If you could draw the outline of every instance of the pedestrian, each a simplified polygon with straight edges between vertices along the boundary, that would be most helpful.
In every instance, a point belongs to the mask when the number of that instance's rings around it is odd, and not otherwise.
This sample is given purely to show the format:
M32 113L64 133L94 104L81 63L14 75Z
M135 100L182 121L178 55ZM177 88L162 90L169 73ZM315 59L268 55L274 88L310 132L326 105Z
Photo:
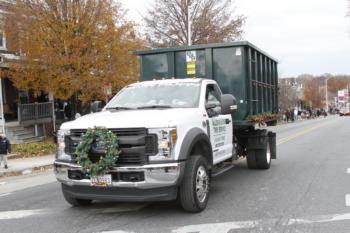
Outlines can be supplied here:
M71 106L67 101L64 105L64 111L65 119L70 120L68 121L72 120L72 111Z
M7 160L7 154L10 153L11 153L11 148L10 141L6 138L5 134L0 134L0 167L3 160L4 162L4 168L7 169L8 169Z
M294 120L297 121L298 119L298 110L295 106L294 113Z
M289 110L291 121L292 122L294 122L295 118L294 120L294 114L292 109Z
M320 109L317 109L316 113L317 117L320 117L321 113Z
M291 118L289 109L288 108L285 112L286 118L286 122L288 123L290 119Z

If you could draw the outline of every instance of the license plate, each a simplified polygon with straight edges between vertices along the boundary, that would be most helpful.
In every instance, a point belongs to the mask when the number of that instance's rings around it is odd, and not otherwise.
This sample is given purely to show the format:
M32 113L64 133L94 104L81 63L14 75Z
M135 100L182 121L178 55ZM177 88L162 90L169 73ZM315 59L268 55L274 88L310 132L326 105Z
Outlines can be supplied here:
M90 179L92 187L93 186L103 186L101 187L111 186L112 184L112 178L110 174L105 174L107 175L99 176L92 176Z

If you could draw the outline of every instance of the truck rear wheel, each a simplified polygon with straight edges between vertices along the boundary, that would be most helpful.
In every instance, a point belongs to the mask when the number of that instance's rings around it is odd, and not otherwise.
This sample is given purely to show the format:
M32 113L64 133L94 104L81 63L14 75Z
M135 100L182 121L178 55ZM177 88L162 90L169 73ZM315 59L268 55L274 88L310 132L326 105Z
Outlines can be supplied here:
M247 167L250 169L256 169L257 167L256 156L255 154L256 150L248 150L247 153L247 158L246 156L247 162Z
M267 143L267 148L264 150L256 150L256 160L257 168L260 169L269 169L271 164L271 156L269 143Z
M80 199L76 198L72 196L68 193L65 191L64 186L63 184L62 187L62 192L65 199L69 204L76 207L81 206L86 206L91 204L92 202L92 200Z
M196 155L190 157L186 166L185 172L184 176L183 181L180 187L179 192L180 197L179 198L182 206L184 210L191 212L199 212L205 209L208 201L209 193L209 189L210 181L209 172L206 160L201 156Z
M248 151L247 156L247 165L249 169L269 169L271 164L271 155L269 143L267 143L267 145L266 149L252 149Z

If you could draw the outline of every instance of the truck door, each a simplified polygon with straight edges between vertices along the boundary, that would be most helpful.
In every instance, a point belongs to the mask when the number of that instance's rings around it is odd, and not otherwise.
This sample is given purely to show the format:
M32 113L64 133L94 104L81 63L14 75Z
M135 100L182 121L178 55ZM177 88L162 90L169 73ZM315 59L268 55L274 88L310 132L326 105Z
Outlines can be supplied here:
M221 92L219 88L216 84L208 84L206 88L205 105L208 117L209 129L209 135L213 151L213 163L216 164L229 158L232 157L233 146L232 141L233 133L232 122L232 118L230 114L226 115L221 115L221 101L220 103L221 96Z

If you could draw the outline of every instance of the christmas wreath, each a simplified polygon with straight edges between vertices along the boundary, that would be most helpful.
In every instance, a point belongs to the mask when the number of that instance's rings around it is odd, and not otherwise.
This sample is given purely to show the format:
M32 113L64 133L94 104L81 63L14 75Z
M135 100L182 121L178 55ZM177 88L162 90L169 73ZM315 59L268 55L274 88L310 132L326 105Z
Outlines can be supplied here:
M77 147L75 152L78 164L82 167L82 171L89 176L100 176L106 174L110 168L114 165L118 158L119 152L120 154L117 137L114 133L109 130L105 128L99 127L94 127L93 129L89 128L85 134L83 135L82 140ZM103 156L101 156L99 161L95 163L91 161L88 154L91 149L91 147L94 143L98 143L105 152Z

